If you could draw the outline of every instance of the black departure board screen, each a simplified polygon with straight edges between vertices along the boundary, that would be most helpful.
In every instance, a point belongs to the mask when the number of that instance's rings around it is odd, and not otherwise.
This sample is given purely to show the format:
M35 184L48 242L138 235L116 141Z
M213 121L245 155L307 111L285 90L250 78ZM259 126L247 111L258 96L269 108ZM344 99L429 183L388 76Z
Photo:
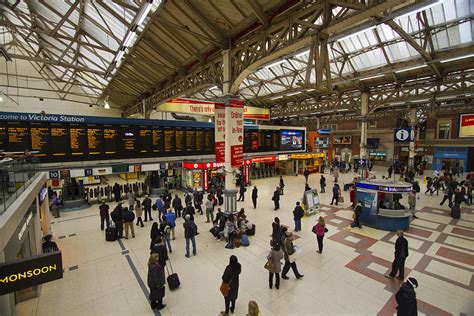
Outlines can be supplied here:
M205 152L208 154L213 154L215 151L215 136L214 129L205 128Z
M6 128L4 123L0 122L0 151L7 151L7 137Z
M278 151L279 149L279 131L277 130L273 130L272 133L272 144L271 151Z
M28 124L24 122L7 122L6 125L8 145L8 151L13 152L23 152L31 149L30 144L30 138Z
M120 130L117 126L113 125L104 125L103 128L103 138L104 142L103 147L103 156L107 159L109 159L120 158L116 155L118 155L118 145L120 142Z
M185 148L187 153L195 153L196 151L196 132L194 128L190 127L186 127L185 131L186 139L186 146Z
M103 131L101 127L96 125L88 124L87 127L87 137L88 151L89 159L95 160L100 158L101 155L103 151Z
M251 151L259 151L259 135L258 131L251 131L250 135Z
M140 126L138 131L140 152L142 156L147 157L152 156L153 152L153 145L152 128L150 127L144 126Z
M158 127L154 127L152 130L152 144L153 156L161 156L165 153L164 146L164 133L163 129Z
M173 127L168 126L164 127L164 147L165 155L174 155L175 151L175 128Z
M70 152L69 148L69 130L66 124L55 123L50 123L51 153L53 160L62 161L68 156Z
M195 152L199 154L205 153L206 148L205 147L205 130L202 128L196 128L196 132L195 133L196 137L195 144Z
M83 125L75 124L71 124L69 129L70 139L70 143L71 155L73 159L78 160L83 160L87 158L85 156L88 150L87 128Z
M121 126L121 131L122 149L123 157L132 157L136 156L136 153L138 149L137 143L138 135L138 129L136 126L122 125Z
M50 138L50 129L48 123L42 123L30 122L31 151L38 152L33 154L33 156L40 157L50 157L50 149L51 145Z
M246 152L250 152L251 150L251 131L249 130L244 130L244 151Z
M176 127L175 130L175 143L176 141L175 153L178 155L183 154L181 153L185 152L186 142L186 135L185 128L183 127Z

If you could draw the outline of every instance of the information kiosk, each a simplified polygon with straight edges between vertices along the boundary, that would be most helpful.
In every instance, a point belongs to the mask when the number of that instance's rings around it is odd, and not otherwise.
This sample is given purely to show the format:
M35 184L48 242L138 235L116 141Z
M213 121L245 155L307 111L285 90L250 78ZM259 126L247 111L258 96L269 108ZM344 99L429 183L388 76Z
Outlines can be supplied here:
M410 215L407 198L402 202L403 196L407 197L412 190L412 184L403 182L395 182L383 180L365 180L356 182L356 196L357 200L362 202L363 207L360 219L363 224L379 229L388 231L407 230L409 226Z
M313 190L306 190L303 196L303 202L306 216L312 215L316 213L320 206L320 201L318 193L316 189L311 189Z

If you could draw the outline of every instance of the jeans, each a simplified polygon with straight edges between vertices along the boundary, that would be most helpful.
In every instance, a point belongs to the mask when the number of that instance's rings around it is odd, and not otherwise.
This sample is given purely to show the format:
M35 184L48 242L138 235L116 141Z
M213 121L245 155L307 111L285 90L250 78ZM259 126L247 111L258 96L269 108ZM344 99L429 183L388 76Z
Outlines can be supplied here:
M193 251L193 255L196 255L196 249L195 236L190 237L192 238L186 238L186 256L189 257L189 245L190 241L192 241Z
M110 224L109 223L110 219L109 221L109 216L107 215L108 216L104 216L102 217L101 215L101 230L104 230L104 221L108 229Z
M210 221L210 217L212 221L214 221L213 210L212 208L206 208L206 221L208 222Z
M322 253L323 247L323 242L324 234L323 236L317 235L318 249L320 253Z
M295 222L295 231L301 231L301 219L299 220L294 220Z
M164 234L163 237L164 240L166 245L168 246L168 250L171 254L172 250L170 240L170 234Z
M152 221L153 219L151 215L151 206L150 208L146 207L144 208L145 218L145 222L148 221L148 216L149 218L149 220Z
M290 267L291 267L296 277L299 277L300 275L297 268L296 263L294 260L291 264L289 261L285 261L284 268L283 266L282 276L285 277L286 277L286 275L289 271Z
M276 273L269 272L269 287L272 288L273 284L273 275L275 274L275 286L278 290L279 289L280 283L280 274L278 273Z

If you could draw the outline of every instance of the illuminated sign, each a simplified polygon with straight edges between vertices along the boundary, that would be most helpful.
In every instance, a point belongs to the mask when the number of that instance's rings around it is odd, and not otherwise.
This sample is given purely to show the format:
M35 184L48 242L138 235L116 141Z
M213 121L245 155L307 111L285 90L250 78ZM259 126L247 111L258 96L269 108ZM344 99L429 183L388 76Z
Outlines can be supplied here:
M292 159L305 159L320 158L324 158L325 156L325 154L323 153L310 153L306 154L292 154L288 156Z
M376 184L366 183L356 183L356 188L366 189L391 193L408 193L412 191L412 187L410 186L399 187L395 186L388 186Z
M461 114L460 116L460 120L459 137L474 137L474 114Z
M60 251L57 251L28 258L0 264L0 295L6 294L23 289L55 280L63 277L62 257Z

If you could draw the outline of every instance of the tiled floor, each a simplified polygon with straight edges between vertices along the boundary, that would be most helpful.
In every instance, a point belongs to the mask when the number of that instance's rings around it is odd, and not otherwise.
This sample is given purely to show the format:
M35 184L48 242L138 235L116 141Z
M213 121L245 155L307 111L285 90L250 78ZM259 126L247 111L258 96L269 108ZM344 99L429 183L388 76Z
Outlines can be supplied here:
M346 204L330 208L331 193L322 194L322 212L316 216L303 218L301 231L295 241L303 250L297 260L298 268L305 277L297 281L291 271L289 280L282 280L280 290L268 289L268 272L263 268L269 248L272 217L279 216L282 223L293 229L292 210L304 191L304 177L285 176L285 194L281 200L281 210L274 212L271 198L274 188L278 183L278 178L263 179L252 181L259 189L258 209L254 211L248 191L245 202L239 202L239 207L245 207L248 219L257 225L256 235L250 237L250 247L230 250L224 248L224 242L217 241L207 232L210 227L205 221L205 216L195 216L201 233L197 238L198 256L187 259L184 255L185 245L182 228L182 219L178 220L177 237L172 243L173 252L170 256L175 270L180 276L181 288L172 292L167 289L164 301L167 305L160 315L216 315L224 308L224 301L219 291L220 279L231 254L235 254L243 266L235 315L246 315L248 300L255 300L259 303L262 315L391 315L395 314L395 294L401 281L385 279L383 274L388 272L393 256L395 234L366 227L362 229L350 227L351 217L348 192L344 192ZM117 242L106 242L99 226L98 206L93 206L88 209L63 214L52 226L55 237L62 251L65 270L63 279L43 285L40 297L17 305L17 315L154 315L148 304L146 282L150 221L142 228L136 227L136 238ZM449 218L448 206L439 207L441 196L429 197L422 194L417 206L419 219L412 221L413 226L407 233L410 249L405 275L417 277L419 284L417 295L420 315L474 315L474 208L463 208L461 221ZM317 244L311 228L321 214L325 216L329 231L325 238L323 254L316 254ZM319 187L319 174L312 174L310 178L310 186ZM342 174L339 183L349 182L353 174ZM332 186L332 177L327 175L329 192Z

